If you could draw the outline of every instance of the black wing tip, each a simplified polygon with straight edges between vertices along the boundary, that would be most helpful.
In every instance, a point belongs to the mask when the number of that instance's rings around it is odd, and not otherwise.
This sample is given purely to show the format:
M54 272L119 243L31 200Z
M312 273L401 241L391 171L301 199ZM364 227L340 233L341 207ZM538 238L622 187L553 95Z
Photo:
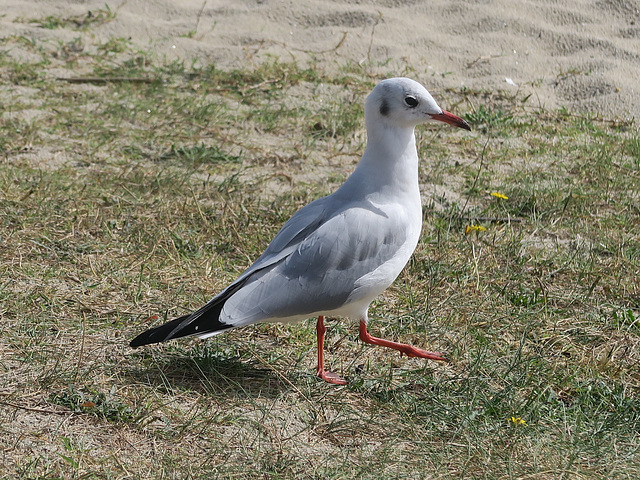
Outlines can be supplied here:
M144 331L133 339L129 344L130 347L135 348L150 344L161 343L175 337L171 336L171 334L176 327L184 320L190 316L186 315L163 324ZM152 316L151 319L157 319L157 316Z
M146 345L157 343L161 343L167 340L166 335L160 338L153 338L159 329L163 327L162 325L161 327L150 329L140 334L133 339L128 345L132 348L137 348Z
M148 344L151 342L146 342L141 337L140 339L141 335L139 335L133 339L129 344L130 347L135 349Z
M129 344L131 348L137 348L145 345L164 342L171 339L197 335L227 330L235 327L234 326L220 321L219 317L222 309L227 299L242 287L247 279L234 284L228 288L221 294L195 312L181 316L161 325L154 327L143 332L134 338ZM148 319L158 320L158 316L154 315Z
M206 316L198 315L194 322L190 321L192 317L198 313L184 315L161 325L147 330L135 337L128 345L132 348L137 348L146 345L164 342L173 339L227 330L234 327L219 321L218 317L222 304L219 305L213 305L219 308L211 312L213 316L208 315Z

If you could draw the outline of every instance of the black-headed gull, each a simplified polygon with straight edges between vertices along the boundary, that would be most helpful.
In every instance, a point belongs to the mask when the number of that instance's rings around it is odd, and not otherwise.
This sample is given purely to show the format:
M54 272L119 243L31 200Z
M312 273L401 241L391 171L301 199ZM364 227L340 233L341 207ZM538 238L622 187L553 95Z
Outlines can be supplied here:
M360 319L359 336L362 341L395 349L409 356L437 360L447 360L442 354L374 337L367 332L368 307L375 298L392 284L412 255L419 239L422 223L421 201L418 179L418 159L413 128L422 123L441 121L470 131L469 125L462 119L441 109L424 86L408 78L392 78L381 81L367 98L365 105L365 118L368 141L365 151L355 170L338 190L303 207L288 220L265 251L239 278L197 311L141 333L129 345L135 347L187 336L207 338L233 328L260 322L292 322L317 316L318 363L317 375L329 383L346 384L344 380L324 368L323 349L325 331L324 316L341 316Z

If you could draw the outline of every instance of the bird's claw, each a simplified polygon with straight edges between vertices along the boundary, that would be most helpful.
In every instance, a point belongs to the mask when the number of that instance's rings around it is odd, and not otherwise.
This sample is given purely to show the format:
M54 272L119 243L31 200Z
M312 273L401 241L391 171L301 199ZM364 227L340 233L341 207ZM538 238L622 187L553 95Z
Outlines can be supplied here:
M442 361L446 362L450 361L447 354L442 352L434 352L426 351L422 349L408 345L404 345L402 349L399 350L401 355L404 354L410 357L424 358L436 361Z
M317 376L329 383L337 385L346 385L348 382L336 374L332 372L319 368L317 371Z

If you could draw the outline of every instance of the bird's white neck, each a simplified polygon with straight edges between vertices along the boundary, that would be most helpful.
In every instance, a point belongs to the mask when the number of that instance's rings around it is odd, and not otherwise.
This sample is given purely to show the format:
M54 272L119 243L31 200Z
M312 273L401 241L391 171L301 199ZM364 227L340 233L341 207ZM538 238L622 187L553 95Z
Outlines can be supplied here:
M367 195L385 192L388 195L399 196L408 195L419 196L418 177L418 159L413 127L403 128L377 124L367 126L368 142L364 154L356 169L343 186L347 192L351 189L350 184L356 181L360 186L359 191Z

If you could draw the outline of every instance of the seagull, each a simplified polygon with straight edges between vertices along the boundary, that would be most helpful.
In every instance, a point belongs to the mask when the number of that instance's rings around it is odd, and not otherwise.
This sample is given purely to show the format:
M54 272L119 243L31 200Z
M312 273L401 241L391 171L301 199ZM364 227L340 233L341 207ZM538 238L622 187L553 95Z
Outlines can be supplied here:
M443 353L426 351L410 345L371 336L367 329L369 304L391 285L403 269L417 246L422 226L422 213L418 174L418 158L414 130L417 125L437 121L470 130L468 123L461 118L441 109L431 95L419 82L406 78L389 78L378 83L367 98L365 104L367 146L355 170L334 193L309 203L294 214L284 225L259 258L229 286L196 311L141 333L129 343L133 348L183 337L194 336L204 339L234 328L261 322L293 322L317 317L317 376L329 383L343 385L348 382L324 367L325 317L347 317L359 320L359 337L363 342L395 349L408 356L443 361L448 360Z

